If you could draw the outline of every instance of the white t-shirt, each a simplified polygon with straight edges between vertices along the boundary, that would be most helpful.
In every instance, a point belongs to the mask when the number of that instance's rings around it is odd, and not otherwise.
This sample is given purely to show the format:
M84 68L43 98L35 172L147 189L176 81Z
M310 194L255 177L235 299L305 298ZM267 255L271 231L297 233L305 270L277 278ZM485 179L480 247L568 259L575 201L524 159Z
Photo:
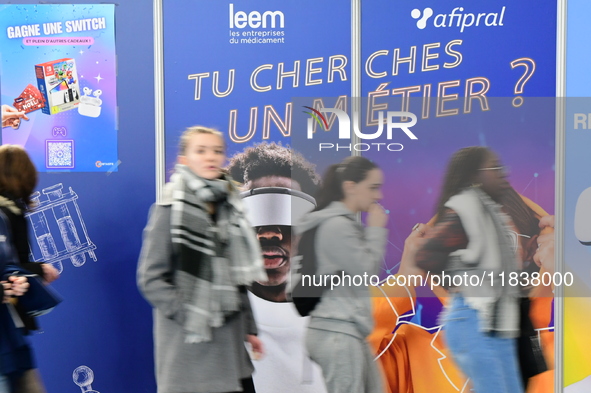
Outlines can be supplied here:
M320 367L309 359L305 347L305 334L310 317L301 317L297 312L293 304L272 302L264 300L249 292L249 297L254 316L258 329L258 336L263 342L266 354L263 359L253 361L255 372L253 376L255 386L257 393L326 393L326 390Z

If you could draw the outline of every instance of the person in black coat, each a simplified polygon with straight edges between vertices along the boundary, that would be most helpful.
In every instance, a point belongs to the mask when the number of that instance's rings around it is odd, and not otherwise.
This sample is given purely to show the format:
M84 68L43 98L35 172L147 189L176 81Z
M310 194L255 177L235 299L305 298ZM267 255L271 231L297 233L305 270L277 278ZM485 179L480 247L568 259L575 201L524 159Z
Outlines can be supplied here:
M38 178L36 169L28 154L22 147L15 145L1 145L0 150L0 211L5 217L9 223L12 241L20 266L30 272L36 274L48 284L60 277L57 269L50 264L33 262L29 261L30 248L28 241L28 229L26 219L24 215L27 209L33 205L31 196L37 184ZM24 325L26 334L38 328L35 318L28 315L16 303L16 309ZM32 378L36 383L41 384L40 380L35 374ZM27 374L27 378L31 378L29 374Z

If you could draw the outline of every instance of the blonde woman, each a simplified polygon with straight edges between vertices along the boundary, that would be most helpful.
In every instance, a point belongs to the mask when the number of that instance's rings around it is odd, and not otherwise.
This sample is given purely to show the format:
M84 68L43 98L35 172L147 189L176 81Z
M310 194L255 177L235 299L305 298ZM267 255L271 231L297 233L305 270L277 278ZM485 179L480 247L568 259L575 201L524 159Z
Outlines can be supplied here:
M205 127L190 127L181 136L178 161L170 181L165 187L164 199L152 208L145 232L138 270L138 285L144 296L154 308L154 331L156 376L159 393L181 392L185 393L254 392L252 377L253 367L244 343L249 343L255 356L263 355L262 342L256 337L257 331L245 287L266 277L259 244L251 227L244 217L238 192L229 176L222 171L226 158L224 141L220 132Z

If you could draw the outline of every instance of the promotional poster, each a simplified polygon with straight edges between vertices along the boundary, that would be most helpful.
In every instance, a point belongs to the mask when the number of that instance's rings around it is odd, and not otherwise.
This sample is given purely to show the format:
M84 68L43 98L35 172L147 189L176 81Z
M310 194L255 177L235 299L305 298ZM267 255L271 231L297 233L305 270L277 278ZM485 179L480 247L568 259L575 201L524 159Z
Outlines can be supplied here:
M116 91L116 67L114 5L31 4L27 5L0 5L0 44L2 48L1 83L2 127L2 143L23 145L32 156L39 171L104 172L116 172L118 163L117 134L118 129Z
M511 167L508 180L535 221L554 212L555 150L556 2L549 2L532 9L529 3L492 1L461 5L446 1L400 1L361 2L361 26L349 26L350 4L331 2L309 4L316 12L305 14L306 4L237 1L218 3L198 2L179 12L174 1L164 1L166 167L168 174L176 160L178 137L185 127L198 124L217 128L225 134L229 159L260 142L282 142L315 164L318 172L350 155L363 155L378 164L385 172L382 204L390 216L388 247L380 277L398 273L405 241L415 223L426 223L433 219L447 164L454 151L467 146L485 146L496 152L502 165ZM385 307L384 320L377 321L384 329L372 337L377 361L398 365L405 373L386 373L392 393L412 388L416 392L466 392L470 385L451 360L443 341L443 326L437 321L446 297L436 297L428 288L405 288L405 296L385 302L375 301L374 308ZM313 368L298 355L282 352L279 358L270 355L272 362L255 362L255 384L259 392L271 392L278 388L276 375L283 371L286 376L281 392L324 391L315 384ZM274 351L298 346L306 322L279 312L283 303L270 301L256 292L252 298L256 318L267 328L262 341L270 342ZM532 318L550 370L540 375L528 387L528 392L553 392L553 312L551 292L541 286ZM531 251L525 239L535 239L541 232L538 227L531 233L515 231L515 247L525 249L524 262L532 270L540 270L527 255ZM194 39L191 50L173 45L190 24ZM284 326L295 327L291 340L282 337L282 345L272 344L279 336L272 330ZM230 164L238 181L249 180L246 165L241 172ZM361 47L360 67L353 67L352 48ZM350 97L354 80L361 83L361 97Z
M368 134L376 131L379 112L406 111L416 115L416 124L409 128L416 140L398 127L393 129L391 139L386 135L387 123L381 136L368 142L399 143L405 147L399 151L377 150L374 146L360 153L387 169L385 173L383 205L391 211L389 244L383 273L395 273L409 267L400 265L405 240L415 223L426 223L433 220L450 158L458 149L469 146L485 146L496 153L511 185L527 205L530 217L537 221L543 216L554 213L555 147L555 113L556 57L556 2L539 3L535 10L526 2L487 1L458 3L449 1L362 2L362 96L367 98L367 105L362 105L362 131ZM414 392L469 392L469 383L454 364L445 343L445 328L439 315L450 296L421 286L408 304L398 300L391 315L392 334L381 339L379 355L384 365L399 365L397 371L385 371L391 391L400 392L412 388ZM554 352L552 293L545 285L539 285L530 296L537 296L529 316L537 332L547 364L552 368ZM540 227L529 230L514 228L516 248L520 249L525 269L540 271L528 255L536 249L527 240L540 235ZM553 392L553 369L529 379L527 392ZM389 16L389 35L370 20L378 13ZM396 117L393 122L411 121Z
M323 393L325 389L320 369L310 361L304 350L304 336L308 319L300 317L291 303L286 301L290 268L291 244L294 234L290 208L297 200L309 200L315 193L320 174L330 165L348 156L349 152L335 152L321 159L311 149L292 150L295 118L303 111L310 111L296 104L294 97L348 96L350 92L351 14L349 3L335 0L321 2L233 1L216 2L165 0L163 4L164 72L164 114L166 146L166 170L167 179L177 159L179 135L189 126L200 125L220 130L224 134L229 173L240 183L251 184L245 192L254 194L245 200L251 213L249 218L258 232L273 234L283 240L273 248L275 253L280 251L282 258L272 258L271 250L263 248L269 281L253 283L249 297L267 355L254 363L255 368L254 381L258 393ZM272 187L276 191L289 194L267 193L270 202L259 204L259 187ZM184 45L179 45L185 38L188 30L193 38ZM287 205L273 202L286 198Z
M17 0L0 6L0 86L2 110L2 144L18 144L27 150L38 172L38 180L32 198L36 203L22 215L29 228L30 261L49 263L60 272L60 277L49 285L64 300L49 313L37 318L38 327L26 339L33 349L34 361L47 392L154 392L151 309L138 292L135 276L143 231L150 206L155 201L153 8L151 3L125 2L117 4L58 4L66 1L38 4Z
M150 205L156 201L156 170L166 171L167 181L177 161L179 137L188 126L200 125L221 130L226 143L227 169L240 186L250 221L261 244L268 279L253 283L248 295L267 356L253 361L255 390L260 393L326 393L322 370L307 356L305 340L309 317L300 317L289 298L295 224L312 206L325 169L351 155L365 156L383 169L382 204L388 216L387 250L379 274L380 280L413 268L412 261L402 259L406 240L416 224L433 222L449 158L462 147L484 146L498 154L499 168L488 168L505 174L534 228L512 230L512 245L531 273L552 272L552 263L540 267L532 260L541 218L554 215L557 2L500 1L454 2L447 0L298 1L250 0L205 1L161 0L154 11L152 3L90 4L0 4L0 102L2 106L2 143L24 145L40 172L35 207L25 214L30 234L31 260L53 264L62 275L52 286L65 300L49 314L39 318L41 329L30 337L47 392L155 392L152 308L137 288L137 263ZM439 316L449 298L445 291L407 284L387 291L383 286L372 300L375 328L368 338L374 360L383 366L387 392L469 393L471 386L452 359ZM549 370L531 379L526 393L552 393L554 380L554 322L552 289L547 285L534 287L531 318ZM567 227L573 252L569 268L581 276L573 288L588 293L589 275L584 263L590 239L583 221L574 222L575 211L567 211ZM591 373L586 348L571 340L565 385L579 384ZM163 123L164 145L154 139L154 78L163 80ZM591 128L585 103L573 109L571 135L584 138L584 127ZM162 38L163 74L153 68L155 53L152 27L161 6L162 32L155 28L155 40ZM572 338L586 335L581 301L570 308ZM587 199L589 186L578 173L569 200ZM573 139L574 157L585 157L585 139ZM568 165L586 169L585 161L573 159ZM156 168L155 150L166 162Z
M245 2L215 2L199 1L188 4L168 0L163 2L166 156L167 169L171 168L176 158L178 137L187 126L199 124L219 129L227 136L228 156L252 144L264 141L275 141L289 144L293 129L292 120L294 114L306 110L292 104L292 97L345 96L350 93L350 3L338 1L308 3L316 11L309 13L305 3L267 1ZM189 47L177 44L183 28L190 25L193 39ZM329 22L323 15L331 15Z
M587 2L578 0L568 2L568 13L566 53L566 99L560 101L565 111L564 226L563 240L564 270L574 275L576 284L564 290L564 393L588 392L591 388L591 357L586 349L591 343L588 330L591 311L591 278L590 271L591 253L589 238L589 215L591 183L587 174L587 169L591 163L586 148L591 142L591 126L589 122L591 83L588 71L589 55L583 38L590 30L583 16L591 12L591 5Z

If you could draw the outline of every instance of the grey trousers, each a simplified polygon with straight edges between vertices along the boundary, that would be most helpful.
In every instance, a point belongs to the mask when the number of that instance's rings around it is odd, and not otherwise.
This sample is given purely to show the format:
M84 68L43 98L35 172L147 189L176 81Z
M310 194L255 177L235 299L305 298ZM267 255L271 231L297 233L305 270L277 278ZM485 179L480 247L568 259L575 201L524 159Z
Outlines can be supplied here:
M310 358L321 367L328 393L384 393L382 385L382 378L377 364L374 363L370 348L365 341L347 334L323 330L308 328L306 338L306 345Z

